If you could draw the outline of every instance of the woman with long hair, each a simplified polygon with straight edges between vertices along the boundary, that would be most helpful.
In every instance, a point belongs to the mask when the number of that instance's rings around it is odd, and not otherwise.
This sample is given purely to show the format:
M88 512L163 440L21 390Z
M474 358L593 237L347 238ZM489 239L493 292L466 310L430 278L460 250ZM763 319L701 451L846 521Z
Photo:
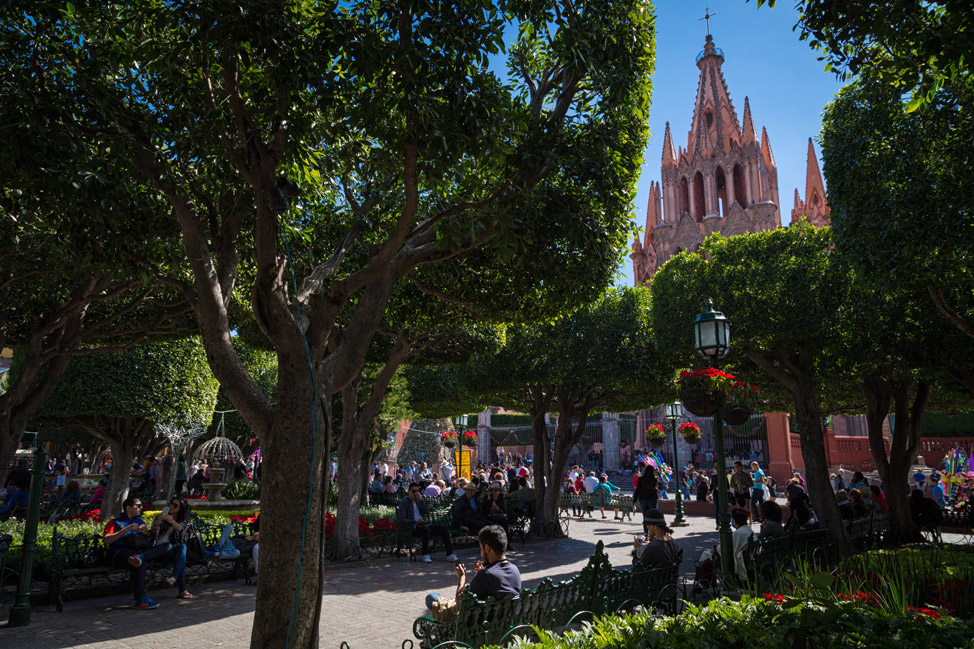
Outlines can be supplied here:
M169 502L168 511L157 515L153 523L151 535L155 540L153 544L157 546L165 544L169 546L168 554L160 558L164 560L169 560L173 562L173 574L165 580L170 587L174 586L178 587L178 599L194 599L193 595L188 592L185 572L187 547L185 543L180 542L182 532L188 518L188 510L185 501L179 497L174 497Z

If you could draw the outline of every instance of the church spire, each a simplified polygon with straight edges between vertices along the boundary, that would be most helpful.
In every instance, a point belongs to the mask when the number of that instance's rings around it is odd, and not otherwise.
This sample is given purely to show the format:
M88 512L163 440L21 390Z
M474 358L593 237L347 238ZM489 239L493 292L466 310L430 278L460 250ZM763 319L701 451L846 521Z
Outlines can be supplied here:
M762 127L761 147L761 151L765 161L765 163L769 169L776 169L776 166L770 144L770 141L767 132L766 127Z
M805 191L806 201L817 191L824 199L825 193L824 184L814 149L812 138L809 136L807 154Z
M756 134L753 122L751 111L749 104L749 99L746 95L745 100L743 118L742 143L745 145L757 141Z
M697 55L697 65L700 71L697 93L687 150L692 159L698 155L708 156L718 151L729 152L732 142L740 142L740 128L721 68L724 58L723 51L714 46L712 35L707 34L704 50Z
M676 164L677 160L671 134L670 125L667 120L665 128L662 157L662 162L664 166L670 163Z
M804 215L812 225L819 226L829 225L830 219L830 209L827 203L826 198L824 183L815 153L812 139L809 137L807 154L805 193L804 201L801 201L797 187L795 191L795 206L792 212L792 220Z

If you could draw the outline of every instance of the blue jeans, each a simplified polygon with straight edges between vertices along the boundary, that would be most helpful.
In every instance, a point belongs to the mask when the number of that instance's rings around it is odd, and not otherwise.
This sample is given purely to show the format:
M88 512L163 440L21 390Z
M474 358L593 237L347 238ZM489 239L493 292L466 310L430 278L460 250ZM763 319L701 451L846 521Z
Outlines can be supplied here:
M428 609L432 611L433 602L439 600L442 596L437 592L430 592L426 597L425 602Z
M690 491L689 486L683 484L682 489L683 499L685 500L689 500L690 498Z
M183 544L178 544L171 546L168 552L162 559L173 562L173 571L172 576L176 581L176 585L180 592L186 591L186 578L185 574L187 545Z

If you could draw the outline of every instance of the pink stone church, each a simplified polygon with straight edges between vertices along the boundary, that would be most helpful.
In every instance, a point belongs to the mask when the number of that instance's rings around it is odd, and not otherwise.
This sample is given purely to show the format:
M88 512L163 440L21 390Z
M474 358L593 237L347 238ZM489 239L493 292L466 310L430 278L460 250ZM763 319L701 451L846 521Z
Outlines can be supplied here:
M651 184L643 239L633 241L631 257L636 285L648 282L664 262L679 251L695 251L707 236L716 232L729 236L782 228L777 170L769 135L764 127L758 137L748 99L744 99L743 119L739 119L722 72L724 56L709 33L696 61L700 76L686 146L675 147L669 121L665 128L660 181ZM761 433L746 441L752 446L740 455L762 458L778 481L788 480L794 470L803 468L798 435L790 433L788 416L783 413L765 413ZM830 222L824 184L812 143L809 137L804 200L796 188L791 218L805 217L812 225L823 226ZM869 459L867 439L857 434L843 449L857 452L844 454L836 448L829 461L864 468ZM643 431L659 414L645 411L638 413L636 431ZM858 418L835 417L835 427L844 433ZM836 446L835 431L829 430L830 447ZM647 448L641 432L634 445ZM712 449L712 440L705 440L704 446Z
M718 231L726 236L781 228L781 220L777 169L767 130L762 127L760 141L757 136L748 99L744 100L743 120L739 121L721 69L724 59L723 52L714 46L712 36L707 35L704 50L696 57L700 74L692 119L686 147L675 148L669 122L665 128L660 181L651 184L643 241L634 240L631 257L636 285L647 282L670 256L685 250L695 251L708 235ZM824 185L812 143L809 137L805 193L804 201L796 188L792 220L804 214L812 225L821 226L830 223Z

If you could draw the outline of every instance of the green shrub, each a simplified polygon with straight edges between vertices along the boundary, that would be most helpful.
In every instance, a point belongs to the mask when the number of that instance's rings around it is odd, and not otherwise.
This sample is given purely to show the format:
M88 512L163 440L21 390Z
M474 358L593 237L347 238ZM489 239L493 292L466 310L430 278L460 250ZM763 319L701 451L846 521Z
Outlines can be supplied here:
M798 648L921 649L946 647L968 649L974 647L974 626L970 622L918 612L905 616L897 616L863 603L850 601L826 603L791 601L777 602L745 595L741 600L716 599L701 607L690 606L678 616L656 618L649 614L607 616L585 625L581 630L561 634L539 631L539 641L519 640L508 646L518 649L762 649Z
M259 500L260 496L260 483L247 480L234 480L225 487L221 492L221 497L226 500Z

